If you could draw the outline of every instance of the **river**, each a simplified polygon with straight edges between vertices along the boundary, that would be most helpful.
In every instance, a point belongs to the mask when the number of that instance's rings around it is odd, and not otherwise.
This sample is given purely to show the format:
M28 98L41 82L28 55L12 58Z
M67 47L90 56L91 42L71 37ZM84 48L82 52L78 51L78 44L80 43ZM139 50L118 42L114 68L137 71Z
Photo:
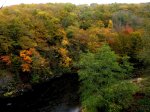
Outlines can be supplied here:
M39 84L33 86L32 91L29 91L19 96L11 98L1 98L0 101L0 112L79 112L79 99L78 88L79 84L78 79L78 75L76 74L66 74L62 76L61 77L55 78L47 82Z

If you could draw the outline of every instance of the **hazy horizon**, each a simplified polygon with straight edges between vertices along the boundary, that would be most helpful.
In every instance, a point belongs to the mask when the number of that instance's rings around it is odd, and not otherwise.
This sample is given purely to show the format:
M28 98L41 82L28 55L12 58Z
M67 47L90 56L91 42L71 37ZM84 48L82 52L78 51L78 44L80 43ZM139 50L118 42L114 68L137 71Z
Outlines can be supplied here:
M72 1L70 0L31 0L33 1L29 0L11 0L13 1L7 0L0 0L0 6L5 5L3 6L7 6L14 5L23 3L25 4L40 3L70 3L78 5L83 4L89 4L94 3L103 4L118 3L145 3L150 1L148 0L131 0L133 1L129 0L90 0L92 1L82 0L83 1L79 0Z

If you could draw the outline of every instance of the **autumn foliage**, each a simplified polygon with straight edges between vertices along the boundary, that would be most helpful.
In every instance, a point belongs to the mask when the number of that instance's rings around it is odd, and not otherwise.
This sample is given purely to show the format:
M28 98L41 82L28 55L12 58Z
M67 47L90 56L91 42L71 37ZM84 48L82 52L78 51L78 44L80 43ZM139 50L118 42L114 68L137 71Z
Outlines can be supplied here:
M70 73L75 72L79 69L74 63L77 63L80 59L80 55L87 52L96 53L102 46L105 42L118 56L129 56L132 63L138 67L143 68L137 64L147 63L146 60L149 62L149 34L150 29L149 20L150 15L147 9L149 8L149 4L140 4L136 5L124 4L115 4L101 5L97 4L85 5L76 5L68 3L67 4L55 3L57 4L49 3L47 4L24 4L6 7L3 7L0 11L0 72L5 76L7 76L3 73L8 72L14 75L13 79L18 83L22 83L20 80L20 75L27 76L29 75L29 82L32 83L48 80L58 75L70 72ZM107 61L107 57L103 57ZM95 66L89 66L94 68ZM108 68L105 67L101 69Z
M6 63L6 65L10 65L11 63L11 61L10 56L1 56L0 59L2 62Z
M68 52L65 48L61 48L60 47L59 52L61 56L61 60L60 65L65 67L69 67L72 61L72 59L68 56Z
M36 49L33 48L28 49L30 50L24 50L20 51L20 56L22 60L22 63L24 64L21 65L23 73L24 72L30 72L31 70L32 57L33 51Z

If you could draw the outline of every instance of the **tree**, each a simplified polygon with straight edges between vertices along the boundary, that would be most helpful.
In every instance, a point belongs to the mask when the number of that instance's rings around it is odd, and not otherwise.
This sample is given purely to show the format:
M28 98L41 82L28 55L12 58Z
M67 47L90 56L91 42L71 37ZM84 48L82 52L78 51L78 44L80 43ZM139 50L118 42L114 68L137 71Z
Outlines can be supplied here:
M138 54L138 58L143 62L145 66L149 68L150 64L150 57L149 59L150 53L150 31L149 33L150 29L150 23L149 22L144 24L146 24L146 25L144 33L142 36L142 40L141 40L143 44L143 46L141 50Z
M124 10L120 10L122 11L115 12L112 17L113 23L114 23L113 26L115 30L119 32L123 30L122 29L126 28L126 26L130 27L135 28L141 24L141 19L132 13L130 12L132 11Z
M79 74L79 79L81 82L80 93L81 91L81 101L83 108L84 112L98 112L98 110L102 111L111 112L118 112L125 108L129 105L133 93L137 90L136 86L135 86L128 82L123 80L125 77L130 74L132 68L130 64L127 64L128 62L124 60L123 64L121 65L117 62L117 55L112 51L108 45L104 45L94 54L89 52L85 54L82 54L79 63L79 68L80 68L78 72Z

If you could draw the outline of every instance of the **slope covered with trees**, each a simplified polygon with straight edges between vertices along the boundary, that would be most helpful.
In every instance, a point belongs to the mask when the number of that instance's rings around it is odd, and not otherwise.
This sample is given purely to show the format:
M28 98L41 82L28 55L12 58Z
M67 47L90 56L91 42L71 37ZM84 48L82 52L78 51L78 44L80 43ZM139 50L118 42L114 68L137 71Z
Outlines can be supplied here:
M118 4L100 5L96 4L86 5L76 5L68 3L64 4L55 4L50 3L46 4L33 4L29 5L25 4L1 8L0 13L0 87L3 92L1 92L1 96L11 96L15 94L17 90L24 88L31 88L32 84L48 81L50 79L66 73L79 73L81 84L81 97L83 104L89 112L96 112L96 108L104 109L104 104L107 109L106 111L114 112L126 108L126 102L130 101L130 98L137 90L134 84L124 81L136 76L134 75L136 71L143 68L149 68L150 60L149 56L150 52L150 35L149 31L150 27L150 4ZM129 98L121 97L126 94ZM114 100L117 96L121 99ZM87 96L94 94L94 96L88 97ZM99 98L94 99L95 95ZM121 94L116 94L116 93L124 92Z

